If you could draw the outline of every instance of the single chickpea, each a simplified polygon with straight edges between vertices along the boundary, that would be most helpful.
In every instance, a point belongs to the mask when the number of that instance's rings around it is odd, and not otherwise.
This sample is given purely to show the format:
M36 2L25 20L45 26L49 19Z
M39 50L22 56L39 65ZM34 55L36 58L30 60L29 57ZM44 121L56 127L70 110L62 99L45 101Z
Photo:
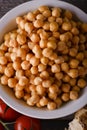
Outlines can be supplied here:
M47 40L41 39L39 43L41 49L42 48L46 48L47 46Z
M22 45L26 43L26 36L21 34L18 34L17 37L17 42L20 44L18 45Z
M54 64L53 58L52 60L50 56L49 60L50 58L48 65L51 66ZM49 73L52 73L50 69Z
M84 34L85 33L87 32L87 23L82 23L81 27Z
M87 59L83 59L82 64L86 69L87 67Z
M68 33L62 33L64 34L60 34L60 40L63 42L68 42L69 40L69 35L66 34Z
M36 86L36 88L37 94L41 95L41 96L45 94L46 89L40 84Z
M29 80L28 79L27 77L23 76L21 76L19 80L19 85L24 86L28 85Z
M66 93L70 91L70 85L68 84L62 84L62 91Z
M33 91L36 92L36 86L34 85L29 85L29 88L32 93Z
M40 35L40 38L44 40L47 40L49 36L49 33L44 30L42 30L39 35Z
M54 38L59 39L60 35L60 33L58 32L53 32L53 37L56 37Z
M21 69L21 63L17 61L15 61L14 60L13 65L14 70L18 70Z
M24 49L25 49L27 53L30 51L30 50L27 44L25 44L20 47Z
M36 19L38 20L39 19L43 21L46 19L44 15L39 13L38 15L37 13Z
M40 40L40 38L38 34L32 33L30 36L31 41L35 43L39 42Z
M46 57L43 57L39 60L42 60L40 62L45 65L47 65L49 61L50 60Z
M24 86L24 89L25 93L31 94L30 93L30 85L26 86Z
M71 69L66 73L72 78L77 78L78 76L78 70L76 69Z
M0 45L0 50L4 51L5 53L8 49L8 48L4 43Z
M48 99L47 98L43 96L40 100L39 102L42 107L47 105L48 103Z
M30 82L29 80L30 84L34 85L34 83L35 75L30 75L29 79L30 77Z
M10 39L10 33L11 32L7 33L4 35L4 39L5 41L9 41Z
M51 17L48 17L48 22L50 22L50 23L55 21L57 19L53 16L49 16Z
M48 110L52 110L56 109L57 106L55 102L49 101L51 102L48 102L47 106Z
M54 65L54 59L55 61L58 57L57 53L54 52L49 58L51 61L48 62L53 62Z
M70 79L70 76L66 74L65 74L62 79L63 81L69 83Z
M24 72L21 68L20 70L16 70L15 74L16 78L20 79L23 75L24 77Z
M56 64L55 64L51 66L51 71L54 73L60 72L60 65Z
M26 20L22 19L19 24L19 27L22 29L26 28L25 27Z
M70 99L69 93L63 93L61 97L61 99L65 102L69 101Z
M84 59L84 53L83 52L79 52L76 56L76 60L77 58L80 62L81 61Z
M25 25L25 31L29 33L27 34L29 34L33 31L34 27L32 23L26 22Z
M26 60L29 61L30 61L31 57L33 57L33 54L31 53L27 53L26 56Z
M6 52L5 54L5 58L6 57L8 62L11 62L11 53L10 52Z
M78 51L77 50L76 48L71 48L69 51L69 55L73 57L75 57L76 56Z
M30 64L33 66L37 66L39 63L39 59L34 56L30 58Z
M72 19L72 15L71 11L67 10L65 10L64 15L66 17L71 20Z
M0 81L1 79L1 84L4 85L8 85L8 80L9 78L5 75L1 76L1 77Z
M49 80L43 80L42 82L42 86L45 88L49 88L51 86L52 82Z
M18 81L16 78L9 78L8 81L8 86L11 88L15 88L16 85Z
M86 74L86 69L84 67L80 66L78 68L79 77L80 76L84 77Z
M58 86L55 84L53 84L53 85L49 87L49 92L54 94L58 92L59 90Z
M24 91L23 90L21 91L17 91L19 90L15 91L15 94L16 98L20 99L24 97Z
M65 62L61 64L61 67L62 71L67 72L69 69L69 65Z
M4 74L4 73L6 66L5 65L1 65L0 63L0 74Z
M62 27L63 30L67 31L71 30L72 27L70 22L63 22Z
M49 73L45 70L46 71L42 71L40 74L40 76L42 79L46 79L49 78Z
M40 6L38 9L41 13L45 11L45 10L49 10L49 7L47 6Z
M32 66L30 70L31 74L38 74L38 67L36 66Z
M77 59L71 59L69 63L71 69L72 68L78 68L79 62Z
M35 28L38 28L43 27L44 23L42 19L39 19L35 20L33 24Z
M57 93L50 93L49 91L48 95L49 99L54 100L56 100L57 96Z
M22 60L25 60L26 58L26 50L23 48L18 48L17 52L17 56L20 57L21 57Z
M70 86L75 86L77 81L76 78L71 78L69 82Z
M22 21L22 17L16 17L16 22L19 26L21 19Z
M41 72L45 70L46 70L46 65L40 63L38 66L38 71Z
M23 69L24 70L28 70L30 68L30 64L29 61L25 60L21 63L22 70Z
M63 79L63 73L62 72L58 72L56 73L55 74L55 78L59 80Z
M43 16L45 16L47 18L51 16L51 11L47 9L48 10L44 10L43 14L42 12Z
M74 35L78 35L79 33L79 32L78 28L74 27L71 29L72 34Z
M52 49L55 50L57 46L56 42L54 41L48 41L47 43L47 47Z
M57 17L57 18L60 17L60 12L61 12L59 8L53 8L52 12L52 16Z
M27 104L31 106L34 105L39 102L40 98L37 94L34 94L34 95L30 97L27 101Z
M87 84L85 80L82 78L80 78L77 83L77 85L81 88L82 88L86 87L86 83Z
M0 59L0 64L2 65L6 65L8 61L7 60L6 56L1 56Z
M50 23L49 22L45 22L43 26L43 29L49 31L50 29Z
M59 27L57 22L51 22L50 25L50 31L54 32L58 31L58 29Z
M55 100L55 102L57 106L58 109L62 104L63 103L61 99L62 98L57 97Z
M24 99L26 101L30 98L30 94L26 94L28 93L24 94L23 100Z
M73 44L78 45L80 40L81 39L77 36L73 36L73 39L72 40Z
M38 85L42 83L42 78L40 77L35 77L34 82L35 85Z
M64 58L62 56L58 56L58 57L59 58L55 59L55 63L58 64L60 64L64 62Z
M34 55L38 58L41 58L42 56L42 51L39 46L40 45L36 45L34 46L32 51L34 51L32 52L36 54Z
M71 91L70 92L70 99L72 100L76 100L78 97L79 96L77 91L73 90Z
M15 87L16 87L16 91L22 91L24 88L24 86L23 86L18 83L17 83Z
M35 14L32 12L30 12L27 14L27 18L28 20L33 22L34 20L35 22Z
M44 57L50 58L49 57L53 54L53 50L50 48L46 48L44 49L43 49L42 53Z
M9 77L12 77L14 74L14 69L11 67L6 67L4 71L4 74Z

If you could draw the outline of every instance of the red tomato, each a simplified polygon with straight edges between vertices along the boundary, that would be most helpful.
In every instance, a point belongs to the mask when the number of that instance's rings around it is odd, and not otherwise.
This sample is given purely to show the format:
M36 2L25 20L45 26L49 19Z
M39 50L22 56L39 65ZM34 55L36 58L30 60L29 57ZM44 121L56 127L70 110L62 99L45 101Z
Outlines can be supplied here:
M2 124L0 122L0 130L4 130L4 128Z
M39 119L37 119L25 116L20 116L16 121L16 122L14 126L14 130L41 130L41 124Z
M7 121L15 121L21 114L17 112L11 108L7 105L0 99L0 119Z

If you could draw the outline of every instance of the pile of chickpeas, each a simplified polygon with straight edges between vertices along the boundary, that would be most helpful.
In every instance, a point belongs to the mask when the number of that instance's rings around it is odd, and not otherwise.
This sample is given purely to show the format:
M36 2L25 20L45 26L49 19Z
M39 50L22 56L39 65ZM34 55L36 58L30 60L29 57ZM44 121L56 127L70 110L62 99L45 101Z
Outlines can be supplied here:
M71 100L75 100L80 97L80 93L84 87L86 87L87 62L87 24L80 21L74 19L74 15L68 10L64 10L58 7L39 6L37 10L32 11L22 16L19 16L16 18L17 28L11 31L4 35L4 40L0 47L0 81L3 86L7 86L13 90L15 95L17 99L22 99L30 106L35 106L40 108L45 107L50 110L58 109L63 104Z

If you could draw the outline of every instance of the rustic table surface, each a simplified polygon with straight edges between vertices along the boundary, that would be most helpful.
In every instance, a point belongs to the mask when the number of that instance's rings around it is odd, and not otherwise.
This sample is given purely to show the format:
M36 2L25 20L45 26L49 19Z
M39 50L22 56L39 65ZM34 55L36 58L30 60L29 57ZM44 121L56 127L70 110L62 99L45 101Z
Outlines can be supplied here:
M63 128L68 126L68 123L70 120L66 118L67 119L59 119L45 120L41 120L42 126L42 130L63 130L65 129ZM16 6L24 2L30 1L28 0L0 0L0 18L7 12ZM62 0L70 3L74 5L75 5L87 13L87 0ZM10 130L14 130L13 127L13 125L10 125L9 128Z

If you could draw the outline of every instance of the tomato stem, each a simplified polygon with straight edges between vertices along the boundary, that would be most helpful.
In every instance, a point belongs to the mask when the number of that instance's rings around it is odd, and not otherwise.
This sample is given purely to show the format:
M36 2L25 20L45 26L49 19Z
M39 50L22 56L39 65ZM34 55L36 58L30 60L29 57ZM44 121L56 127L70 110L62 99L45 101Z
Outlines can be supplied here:
M6 123L5 123L0 120L0 122L4 127L6 130L10 130L9 129L6 125Z

